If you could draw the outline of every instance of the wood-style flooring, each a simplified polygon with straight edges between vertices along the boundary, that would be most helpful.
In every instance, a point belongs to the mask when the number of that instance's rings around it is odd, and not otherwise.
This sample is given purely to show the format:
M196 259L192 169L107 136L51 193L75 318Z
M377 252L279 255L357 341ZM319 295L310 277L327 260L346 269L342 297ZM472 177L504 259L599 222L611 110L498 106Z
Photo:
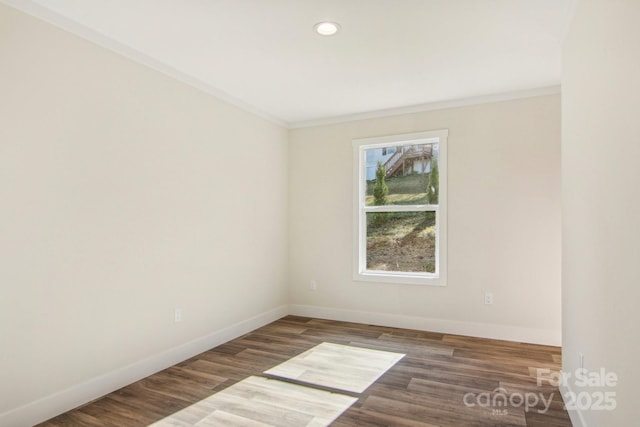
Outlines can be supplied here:
M288 316L275 322L107 395L100 399L40 424L48 427L71 426L148 426L252 376L267 377L264 372L324 342L407 354L362 393L352 394L358 400L331 424L338 427L359 426L443 426L459 427L472 426L527 426L562 427L571 425L558 390L546 382L538 387L536 375L538 368L560 370L561 355L560 348L545 346L333 321ZM527 410L522 398L527 399L531 405Z

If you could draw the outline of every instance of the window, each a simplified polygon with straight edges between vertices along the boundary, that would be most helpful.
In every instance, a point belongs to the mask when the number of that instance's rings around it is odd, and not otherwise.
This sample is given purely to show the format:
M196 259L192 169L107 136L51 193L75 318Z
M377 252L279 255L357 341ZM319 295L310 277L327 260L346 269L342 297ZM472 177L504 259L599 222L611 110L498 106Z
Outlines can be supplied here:
M415 284L446 285L446 198L447 194L446 163L447 129L420 133L354 140L354 280Z

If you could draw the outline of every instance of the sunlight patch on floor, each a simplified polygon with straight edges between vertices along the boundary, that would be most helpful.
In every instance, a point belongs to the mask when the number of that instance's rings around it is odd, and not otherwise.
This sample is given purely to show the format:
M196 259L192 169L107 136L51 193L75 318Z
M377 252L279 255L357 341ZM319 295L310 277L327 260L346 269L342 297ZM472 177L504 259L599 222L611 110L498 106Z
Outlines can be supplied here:
M323 343L263 373L270 375L306 383L301 385L275 379L253 376L247 378L153 424L153 427L221 426L230 427L326 427L358 400L359 398L316 388L325 387L360 394L403 357L403 354L328 343Z
M315 347L275 367L264 372L266 374L299 381L315 385L356 393L361 393L372 384L389 369L405 356L404 354L329 343L321 343Z

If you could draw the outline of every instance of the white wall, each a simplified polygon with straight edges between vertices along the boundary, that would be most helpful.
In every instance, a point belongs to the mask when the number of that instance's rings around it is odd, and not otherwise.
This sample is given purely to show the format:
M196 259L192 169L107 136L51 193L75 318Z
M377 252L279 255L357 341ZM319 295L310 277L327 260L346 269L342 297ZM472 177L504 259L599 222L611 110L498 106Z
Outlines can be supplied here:
M561 315L560 310L560 223L560 97L552 95L525 99L294 130L290 132L289 168L290 208L290 297L294 313L508 339L560 344ZM449 129L448 286L444 288L356 282L352 280L352 139L439 129ZM482 300L485 290L494 293L495 305L485 306ZM308 290L310 280L317 280L317 291Z
M272 311L287 303L287 131L160 74L6 6L0 5L0 424L10 425L12 410L112 372L250 318ZM173 307L183 308L183 322L173 324Z
M583 352L585 368L592 371L602 368L619 376L618 386L607 390L617 393L617 409L613 411L583 410L580 415L573 414L574 425L603 426L638 426L637 386L640 382L638 368L640 311L637 306L640 298L638 260L640 237L638 218L640 210L640 194L638 162L640 155L640 30L640 1L585 0L580 2L564 47L563 56L562 122L563 218L563 355L563 370L573 375L579 363L578 353ZM591 393L601 391L594 388L579 388L570 380L569 385L575 393Z

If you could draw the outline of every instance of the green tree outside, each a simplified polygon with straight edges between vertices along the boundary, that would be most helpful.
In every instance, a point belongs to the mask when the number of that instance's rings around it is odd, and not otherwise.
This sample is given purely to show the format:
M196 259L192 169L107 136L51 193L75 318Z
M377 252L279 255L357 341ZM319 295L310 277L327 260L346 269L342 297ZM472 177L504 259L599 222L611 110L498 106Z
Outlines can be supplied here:
M374 201L374 205L378 206L387 204L386 196L388 195L389 189L385 181L386 170L382 162L378 161L376 173L376 182L373 191Z
M427 191L427 199L428 203L433 205L438 204L439 188L439 174L438 163L435 157L432 161L432 167L429 176Z
M376 182L373 191L374 201L374 205L378 206L387 204L387 197L389 189L385 181L386 170L382 162L378 161L376 172ZM374 215L374 223L378 225L383 224L386 218L384 214L378 214L380 213Z
M439 171L437 159L433 158L432 160L431 171L429 174L429 179L427 187L427 200L428 204L434 205L438 205L439 189ZM429 211L427 214L427 220L431 221L435 221L435 212Z

